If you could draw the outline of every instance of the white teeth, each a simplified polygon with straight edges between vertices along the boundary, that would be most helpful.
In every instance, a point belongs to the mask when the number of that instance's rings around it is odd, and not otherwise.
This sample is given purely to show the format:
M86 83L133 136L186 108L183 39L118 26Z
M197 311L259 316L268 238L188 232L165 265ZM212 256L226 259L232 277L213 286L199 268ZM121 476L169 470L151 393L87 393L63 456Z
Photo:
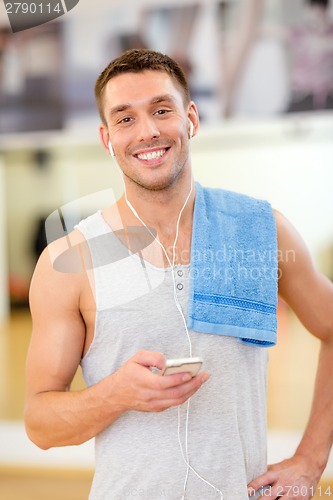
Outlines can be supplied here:
M144 160L152 160L160 157L163 156L166 151L166 149L160 149L162 150L155 151L151 153L143 154L139 154L138 157L139 159Z

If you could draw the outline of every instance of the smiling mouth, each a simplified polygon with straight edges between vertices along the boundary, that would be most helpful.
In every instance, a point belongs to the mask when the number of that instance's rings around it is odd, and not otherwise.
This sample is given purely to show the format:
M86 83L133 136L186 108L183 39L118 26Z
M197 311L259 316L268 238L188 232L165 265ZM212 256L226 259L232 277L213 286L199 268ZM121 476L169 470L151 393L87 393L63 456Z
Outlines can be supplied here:
M147 153L142 153L135 155L138 159L146 161L150 161L158 159L164 156L164 155L168 150L170 148L165 148L157 150Z

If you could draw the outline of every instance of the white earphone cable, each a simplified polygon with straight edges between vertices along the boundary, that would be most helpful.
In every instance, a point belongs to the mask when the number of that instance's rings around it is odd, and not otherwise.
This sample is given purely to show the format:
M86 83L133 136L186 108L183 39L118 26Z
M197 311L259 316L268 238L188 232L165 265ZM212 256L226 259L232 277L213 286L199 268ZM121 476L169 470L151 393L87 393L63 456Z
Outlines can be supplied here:
M180 312L185 329L189 345L189 356L192 357L192 345L186 322L177 294L175 270L176 246L179 234L179 223L183 212L193 191L193 177L191 177L191 185L190 190L182 207L177 218L175 238L172 249L172 263L165 248L157 236L155 236L139 215L127 197L126 187L122 171L115 157L111 143L109 141L109 148L111 156L116 166L122 180L124 188L124 194L126 203L134 215L153 237L161 248L171 269L173 284L173 290L175 303L178 310ZM181 438L181 413L180 415L181 406L178 406L178 440L183 460L187 467L185 480L184 483L182 500L185 500L186 490L190 470L201 480L220 494L220 500L223 500L223 492L216 487L200 475L190 464L189 460L188 437L189 416L190 404L190 397L186 404L185 442L185 454Z

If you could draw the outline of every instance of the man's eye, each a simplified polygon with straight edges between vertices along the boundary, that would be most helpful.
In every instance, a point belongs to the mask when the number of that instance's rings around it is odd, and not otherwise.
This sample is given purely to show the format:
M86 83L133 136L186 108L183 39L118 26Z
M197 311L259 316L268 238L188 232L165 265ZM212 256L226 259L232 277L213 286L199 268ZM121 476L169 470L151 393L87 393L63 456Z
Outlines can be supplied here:
M130 117L126 117L122 118L119 122L120 123L128 123L132 120L131 119Z
M170 110L164 109L159 109L161 110L157 110L155 114L159 115L163 115L169 112L170 112Z

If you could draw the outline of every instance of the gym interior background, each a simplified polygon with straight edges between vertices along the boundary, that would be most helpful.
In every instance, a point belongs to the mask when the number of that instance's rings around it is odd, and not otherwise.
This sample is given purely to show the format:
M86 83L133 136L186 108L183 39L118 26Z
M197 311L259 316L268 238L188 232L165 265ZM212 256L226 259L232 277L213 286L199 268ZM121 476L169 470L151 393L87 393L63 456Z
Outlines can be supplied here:
M301 0L272 0L180 1L145 0L138 5L130 2L95 0L93 9L83 0L67 16L37 28L13 35L9 31L4 5L0 4L0 443L0 500L87 499L93 468L93 442L80 446L44 451L38 449L25 437L23 421L25 359L31 331L31 323L27 301L29 284L36 260L45 243L45 225L59 208L70 215L73 223L118 198L122 191L120 179L110 159L99 143L98 130L99 120L94 106L93 81L110 60L128 47L148 47L170 53L182 63L188 75L194 100L198 103L201 119L201 130L191 143L195 179L203 184L242 192L268 200L294 224L307 244L316 266L333 280L333 139L333 115L329 104L316 106L308 103L300 110L290 109L294 93L291 76L293 62L284 38L302 18L306 4ZM304 328L281 300L279 304L278 345L270 350L268 401L268 455L270 463L292 454L304 428L309 411L319 344ZM325 498L333 487L333 460L329 460L317 498ZM84 385L79 371L73 383L73 389L81 389ZM239 26L245 34L234 40ZM326 15L333 20L331 4Z

